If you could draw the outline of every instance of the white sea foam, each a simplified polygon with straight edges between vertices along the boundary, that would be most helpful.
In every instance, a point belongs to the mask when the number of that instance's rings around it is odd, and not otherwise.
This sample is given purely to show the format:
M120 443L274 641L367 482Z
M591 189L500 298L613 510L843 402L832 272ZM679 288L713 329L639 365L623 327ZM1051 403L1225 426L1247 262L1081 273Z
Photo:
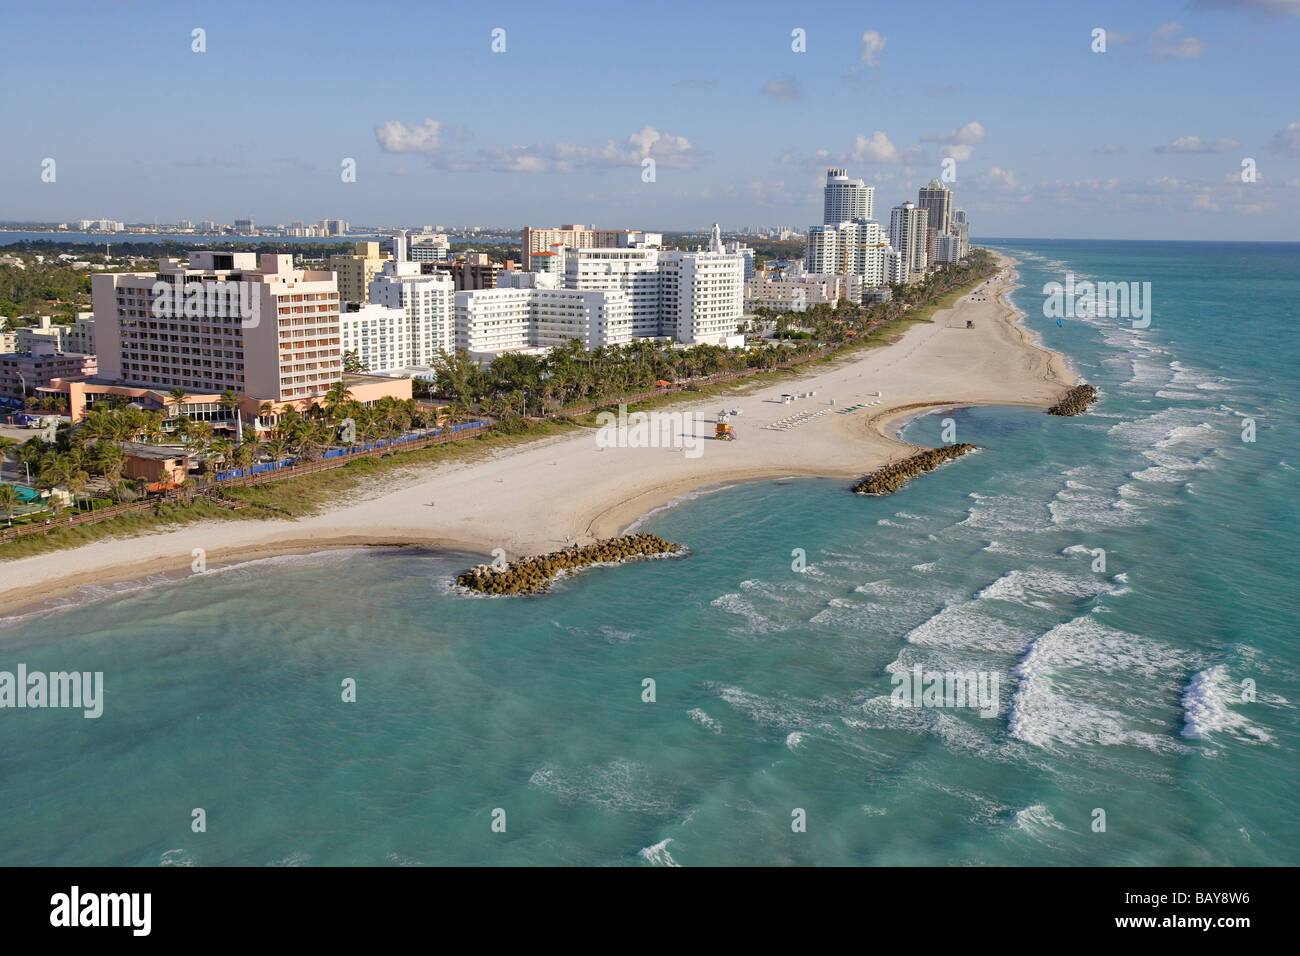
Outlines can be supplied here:
M688 711L688 715L692 721L696 723L715 734L720 734L722 731L721 725L714 719L701 709L697 708Z
M920 647L941 648L961 648L990 651L1010 655L1021 653L1033 635L1032 631L1010 625L988 614L988 604L977 600L970 600L945 607L905 634L904 639L907 643Z
M529 784L554 795L564 801L587 803L612 812L642 813L668 815L675 812L672 799L659 792L646 766L624 759L617 759L605 764L570 770L550 765L541 767L530 776Z
M1219 664L1198 672L1187 685L1182 697L1185 720L1182 736L1194 739L1209 740L1216 734L1224 734L1254 742L1271 742L1272 736L1255 726L1243 715L1231 707L1235 697L1239 700L1241 687L1234 682L1225 665Z
M1160 752L1178 752L1182 746L1169 736L1143 728L1158 725L1164 714L1150 712L1176 693L1179 673L1184 672L1189 659L1183 652L1101 624L1089 614L1055 626L1035 640L1013 674L1019 680L1011 701L1008 729L1012 737L1039 747L1107 745L1127 745Z
M1109 584L1094 577L1086 577L1050 570L1049 569L1012 569L975 594L977 600L998 600L1049 608L1054 605L1042 599L1049 597L1086 598L1108 593L1115 589Z
M712 606L743 618L745 622L744 629L752 633L767 633L781 629L779 625L772 621L762 613L749 601L736 592L721 595L710 602Z
M653 866L674 867L681 866L673 858L666 847L673 842L671 838L666 838L658 843L638 851L637 856Z
M1045 831L1052 830L1064 831L1066 829L1052 814L1046 806L1039 804L1035 804L1014 812L1012 827L1033 835L1042 835Z
M421 867L426 865L423 861L394 852L390 852L384 857L391 865L399 867Z

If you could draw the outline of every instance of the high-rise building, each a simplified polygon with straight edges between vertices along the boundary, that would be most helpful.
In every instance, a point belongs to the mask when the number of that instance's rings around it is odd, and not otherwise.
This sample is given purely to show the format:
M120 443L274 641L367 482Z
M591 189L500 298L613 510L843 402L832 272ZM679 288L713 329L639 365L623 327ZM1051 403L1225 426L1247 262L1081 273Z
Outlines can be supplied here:
M632 340L630 310L627 297L619 291L582 291L534 285L530 287L471 290L455 293L456 345L479 357L515 350L556 347L576 338L590 349L627 343Z
M934 246L934 257L933 261L935 265L942 265L956 263L961 257L960 253L961 247L959 236L953 234L935 235Z
M389 255L380 253L380 243L373 241L355 242L353 252L349 254L337 254L329 257L329 268L337 275L339 297L342 302L364 303L369 300L369 285L383 268L383 263L389 259Z
M843 276L845 289L855 298L863 291L883 285L887 281L885 256L888 246L880 225L874 219L874 186L867 186L863 180L849 178L845 169L833 168L827 170L824 192L823 224L810 228L806 241L805 266L809 274Z
M425 232L409 236L409 256L412 261L423 262L434 262L448 259L450 243L449 238L446 234L439 232Z
M917 207L928 211L928 228L933 230L938 234L948 234L950 225L952 202L952 191L937 179L932 179L929 184L919 188Z
M928 266L926 250L928 223L928 211L910 202L891 208L890 234L890 245L900 253L909 278L914 275L924 273Z
M250 218L245 219L235 219L233 225L233 232L252 235L256 232L254 220Z
M92 277L96 348L101 376L126 385L214 393L227 390L273 402L295 401L324 393L343 374L339 332L339 297L334 273L293 269L291 255L202 251L191 253L185 266L174 259L161 259L156 274L98 273Z
M453 351L455 347L454 284L450 276L441 273L423 274L420 263L406 261L405 236L394 236L395 259L384 263L382 271L369 285L369 301L374 304L403 311L406 317L404 325L392 330L393 334L403 337L403 344L399 350L405 357L404 366L431 366L440 350Z
M725 252L718 227L714 224L709 249L692 252L667 251L660 254L661 291L660 295L661 329L679 342L690 344L721 344L736 333L743 310L744 279L742 256Z
M522 268L531 271L533 254L552 251L551 247L557 243L573 248L617 248L638 244L662 246L662 235L631 230L600 230L581 224L568 224L557 228L540 228L525 226L522 232Z
M862 179L849 179L845 169L832 168L827 170L824 192L824 209L822 221L824 225L836 225L842 222L873 220L874 186L867 186Z
M633 338L668 338L685 344L719 344L735 334L743 314L745 255L738 247L729 251L720 238L720 227L714 223L708 250L680 251L659 249L658 236L641 240L639 233L625 233L637 245L620 248L558 248L564 265L555 271L562 273L564 288L586 291L619 290L628 297L631 309L631 334Z
M350 353L356 356L363 371L368 373L387 374L414 367L429 367L432 361L428 350L421 347L422 338L419 334L411 335L411 327L419 323L412 319L406 308L370 303L359 304L347 303L340 315L341 343L345 361Z
M833 225L814 226L809 231L806 247L805 265L808 273L818 275L839 275L860 277L862 287L871 288L885 284L887 280L885 254L889 244L879 223L872 221L846 221Z

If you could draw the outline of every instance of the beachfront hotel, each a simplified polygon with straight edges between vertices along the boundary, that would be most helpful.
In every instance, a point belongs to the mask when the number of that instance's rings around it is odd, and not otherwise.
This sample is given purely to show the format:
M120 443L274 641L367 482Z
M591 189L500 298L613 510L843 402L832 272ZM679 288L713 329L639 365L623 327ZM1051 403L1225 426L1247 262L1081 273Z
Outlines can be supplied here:
M411 398L411 382L343 374L339 298L334 272L294 269L290 255L201 251L190 253L187 264L171 258L160 259L156 274L99 273L92 277L97 374L80 379L56 378L40 391L65 396L74 422L97 400L126 400L176 416L180 413L169 394L176 389L185 390L184 415L222 427L249 422L259 430L270 428L284 407L306 408L342 378L358 401L371 404L384 397ZM227 389L238 396L239 416L218 401ZM263 403L271 403L272 414L259 416Z
M746 250L722 243L719 226L713 225L709 246L691 251L663 250L656 235L628 231L618 234L619 246L570 247L559 241L531 256L535 271L502 271L496 288L455 293L456 346L483 360L504 351L550 348L575 338L590 349L648 339L686 344L741 344L737 330L742 319Z
M521 273L510 280L518 286L484 290L471 290L456 294L456 347L467 350L476 359L489 359L504 352L526 350L543 350L562 345L576 338L588 349L625 344L632 340L630 303L622 292L584 291L556 288L552 277L544 274Z
M890 273L888 256L889 242L879 223L872 221L843 221L838 223L810 227L806 242L805 265L809 274L817 275L840 275L857 277L864 289L875 288L890 283L894 278Z
M826 182L824 188L824 204L823 225L832 225L844 222L866 222L874 219L874 186L868 186L863 179L850 179L847 175L847 170L842 168L827 169Z
M282 402L321 394L343 374L339 343L339 297L333 272L294 270L291 255L211 252L193 252L184 266L175 259L161 259L156 274L98 274L92 277L99 374L132 386L172 388L219 393L227 389ZM196 286L205 293L199 308L187 308L195 294L188 291Z

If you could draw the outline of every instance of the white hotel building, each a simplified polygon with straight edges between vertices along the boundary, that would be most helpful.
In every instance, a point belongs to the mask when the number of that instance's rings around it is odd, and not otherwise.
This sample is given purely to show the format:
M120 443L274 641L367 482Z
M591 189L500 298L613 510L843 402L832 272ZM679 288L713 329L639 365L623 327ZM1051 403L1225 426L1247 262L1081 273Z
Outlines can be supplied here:
M340 320L343 352L353 351L370 372L394 374L432 366L440 350L465 349L478 359L489 359L500 352L551 348L578 338L589 350L645 338L675 341L685 344L734 344L743 312L745 257L742 251L725 251L715 224L709 249L689 252L662 250L653 234L623 233L620 238L637 246L577 248L554 244L548 253L533 252L535 272L500 272L497 288L455 291L450 277L443 274L422 275L418 263L408 262L405 236L394 236L394 256L369 286L369 304L356 311L344 312Z
M488 358L505 351L556 347L577 338L589 349L631 342L631 309L627 297L620 291L597 292L552 288L550 283L526 285L519 287L461 291L456 296L456 346L470 352L475 358Z
M371 281L368 292L370 302L357 311L343 312L340 318L343 352L354 351L368 371L381 374L411 368L430 368L440 350L454 351L456 340L455 328L454 283L450 275L439 273L424 275L418 262L407 261L405 236L394 236L394 259L384 261L382 272Z

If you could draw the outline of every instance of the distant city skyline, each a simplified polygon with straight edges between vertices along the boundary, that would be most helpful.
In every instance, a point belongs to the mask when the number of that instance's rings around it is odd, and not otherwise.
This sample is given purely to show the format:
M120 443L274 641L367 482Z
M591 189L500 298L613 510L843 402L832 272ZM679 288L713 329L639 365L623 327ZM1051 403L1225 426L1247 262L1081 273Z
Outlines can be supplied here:
M0 158L0 219L11 221L231 222L240 217L270 224L336 218L355 223L474 223L498 227L586 222L601 227L693 232L717 221L730 233L765 221L803 231L820 220L825 169L836 166L876 187L877 217L943 174L980 237L1300 239L1300 106L1296 101L1300 0L1155 0L1143 5L1107 1L1076 10L1020 1L989 9L948 2L925 11L834 2L801 9L769 3L633 6L501 4L479 10L403 9L399 27L384 11L326 2L309 9L234 3L215 11L145 4L9 10L0 73L7 84L7 149ZM654 181L645 181L644 160L654 160ZM45 160L53 160L53 181L42 181Z

